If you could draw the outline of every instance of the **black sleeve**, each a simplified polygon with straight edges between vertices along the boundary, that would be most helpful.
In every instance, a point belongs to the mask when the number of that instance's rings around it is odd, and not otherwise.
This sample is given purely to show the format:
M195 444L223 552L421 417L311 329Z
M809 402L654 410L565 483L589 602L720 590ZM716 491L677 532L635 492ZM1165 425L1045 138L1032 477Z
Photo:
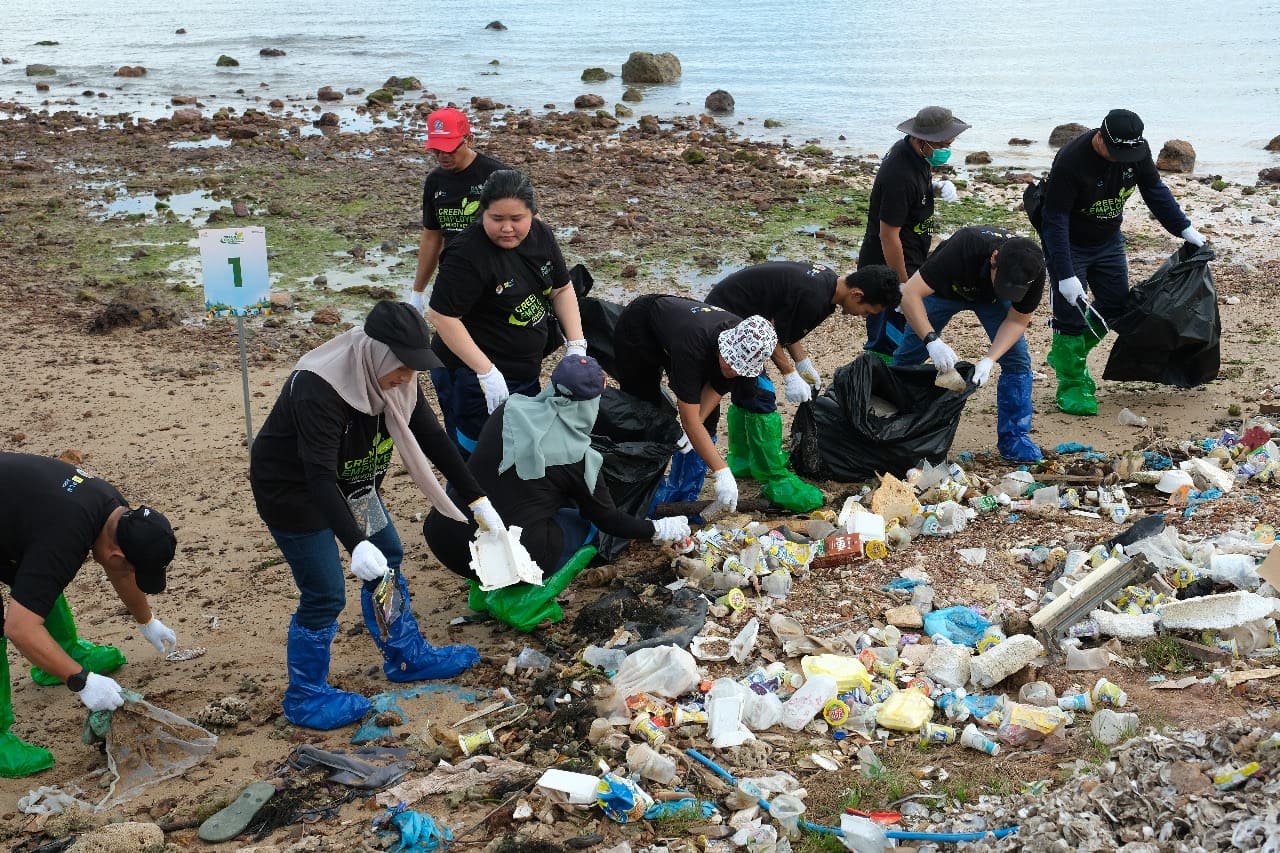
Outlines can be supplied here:
M481 488L459 453L457 447L448 437L426 400L419 385L416 405L409 421L409 427L423 452L456 491L465 503L469 504L483 495Z
M877 214L879 221L894 227L900 227L906 224L910 215L914 183L897 168L897 162L891 166L892 170L882 185L883 192Z
M306 371L299 371L292 380L294 425L298 443L298 453L302 463L308 490L316 508L341 542L349 551L366 538L337 484L337 476L341 438L346 428L347 418L346 406L328 384L317 376Z
M432 174L428 174L424 182L422 201L423 219L423 229L440 231L441 227L432 197L435 184L432 178Z
M568 268L560 248L554 236L554 232L549 231L548 236L550 243L549 255L552 266L551 275L553 289L558 289L567 284L571 284Z
M607 488L603 474L598 474L594 491L588 491L584 476L584 462L580 461L569 465L555 467L563 469L571 498L578 506L580 514L606 534L629 539L651 539L655 529L651 521L635 517L617 509Z
M486 289L480 273L464 253L456 250L443 253L428 307L440 314L456 318L466 317L484 296Z
M1138 188L1148 208L1155 217L1170 234L1177 236L1192 223L1185 214L1160 176L1152 161L1149 158L1137 168Z

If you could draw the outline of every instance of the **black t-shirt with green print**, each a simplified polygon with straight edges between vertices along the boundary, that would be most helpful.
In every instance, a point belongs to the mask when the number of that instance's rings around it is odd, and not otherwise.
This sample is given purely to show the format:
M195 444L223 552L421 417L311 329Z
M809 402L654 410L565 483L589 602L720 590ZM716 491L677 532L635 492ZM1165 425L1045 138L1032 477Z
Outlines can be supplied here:
M437 167L430 172L424 182L422 204L424 229L441 231L448 243L479 217L479 197L487 178L495 171L508 169L502 162L476 151L476 156L466 169L456 172Z
M446 246L429 303L431 309L443 315L460 319L475 343L509 380L537 379L549 334L552 291L569 284L569 273L551 228L536 217L525 240L514 249L504 249L491 241L478 221ZM437 335L431 344L433 349L450 370L464 366Z
M389 466L395 448L382 415L367 415L347 404L327 381L310 371L300 370L292 373L251 448L250 481L259 513L269 528L296 533L331 529L348 550L382 527L377 489ZM468 504L481 495L478 485L426 402L419 385L416 405L407 425L426 456Z
M870 196L866 230L857 263L859 269L869 265L886 263L880 239L880 223L899 227L907 275L911 275L923 264L929 253L934 222L934 200L931 169L927 160L919 155L910 145L910 137L904 137L892 146L878 169Z

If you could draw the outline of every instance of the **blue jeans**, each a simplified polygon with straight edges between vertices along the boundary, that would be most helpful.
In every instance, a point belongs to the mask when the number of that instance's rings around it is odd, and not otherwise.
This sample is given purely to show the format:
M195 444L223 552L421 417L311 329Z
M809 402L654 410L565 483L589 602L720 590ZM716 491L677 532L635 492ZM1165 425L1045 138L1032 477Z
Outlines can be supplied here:
M474 450L482 429L489 416L484 392L474 371L464 367L453 369L442 367L430 369L431 380L436 390L446 432L457 445L464 458L468 458ZM540 389L540 380L514 380L507 378L506 383L510 394L536 395Z
M334 622L345 606L345 574L343 562L333 531L329 529L298 533L268 528L289 565L301 595L295 616L299 625L311 630L325 629ZM368 539L383 553L391 569L399 569L403 556L402 544L394 525L389 520L387 525ZM373 591L378 581L365 582L365 587Z
M903 314L891 309L865 317L865 322L867 333L867 340L863 350L893 355L898 347L902 345L903 340L912 336Z
M963 311L973 311L989 336L993 341L1000 326L1006 318L1011 304L1006 300L987 303L980 303L944 298L932 293L923 300L930 324L939 334L953 316ZM999 363L1004 374L1031 374L1031 362L1025 337L1020 337L1000 359ZM905 335L894 356L894 366L917 365L923 363L928 355L926 345L913 332Z
M1124 311L1129 290L1128 273L1123 234L1118 232L1113 238L1102 245L1086 246L1072 244L1070 248L1073 267L1099 313L1110 323ZM1059 294L1055 283L1051 286L1050 295L1053 316L1052 325L1054 330L1063 334L1076 336L1084 333L1085 321L1079 308L1069 303Z

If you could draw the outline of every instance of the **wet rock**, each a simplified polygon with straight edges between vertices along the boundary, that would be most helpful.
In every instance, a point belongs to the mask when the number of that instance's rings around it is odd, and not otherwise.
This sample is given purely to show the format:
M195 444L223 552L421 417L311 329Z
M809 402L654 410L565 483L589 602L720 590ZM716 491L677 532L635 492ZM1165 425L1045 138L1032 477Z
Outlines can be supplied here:
M682 71L679 59L673 54L668 52L660 54L637 51L632 53L622 67L622 78L624 83L638 83L659 84L672 83L680 78Z
M365 89L361 87L352 86L345 89L345 94L350 95L360 95L365 93Z
M604 98L598 95L588 93L576 97L574 101L574 107L577 109L592 109L604 106Z
M376 107L380 107L393 103L395 95L390 89L381 88L369 93L366 97L366 102L369 106Z
M643 93L637 89L630 87L623 92L622 100L628 102L639 102L643 100Z
M717 89L707 95L704 101L704 108L708 111L714 114L722 114L733 113L735 106L735 98L728 92L721 89Z
M699 165L705 163L707 159L705 153L701 150L695 147L688 147L681 154L681 159L686 163L692 165Z
M1196 153L1190 142L1184 140L1174 139L1165 142L1160 151L1156 162L1157 170L1176 173L1189 173L1195 170Z
M26 66L25 73L27 77L50 76L54 76L57 72L53 66L38 64L31 64Z
M1064 145L1090 129L1084 125L1075 122L1058 125L1054 128L1049 137L1049 145L1056 148Z
M220 55L215 64L216 67L238 67L240 64L237 59L225 54Z
M313 280L313 285L320 287L326 287L328 283L327 276L322 274L316 276Z
M622 269L620 274L622 278L636 278L638 275L638 268L633 264L627 264Z
M402 92L407 91L421 91L423 87L419 79L413 76L391 76L383 83L383 88L394 89L398 89Z
M79 853L140 853L147 850L163 848L165 843L163 831L158 824L147 822L127 822L107 825L78 836L71 848Z
M598 110L595 115L592 124L596 127L608 130L613 129L618 127L620 123L615 117L606 111L602 110Z
M614 111L614 115L619 118L629 118L634 115L633 111L628 107L621 103L615 104Z
M235 201L232 205L232 210L234 216L242 218L249 216L251 212L247 203L243 201Z
M1280 167L1271 167L1259 171L1258 176L1261 181L1280 184Z
M292 293L280 291L271 291L269 298L272 310L276 312L284 312L291 311L294 306L294 299Z
M1011 146L1028 146L1034 144L1034 140L1024 138L1014 137L1009 139L1007 144Z
M114 298L91 318L88 328L90 334L103 334L119 328L135 328L141 331L171 327L177 324L177 316L174 310L155 301L153 294L143 288L126 287Z
M263 57L282 57L286 55L286 51L278 48L270 47L260 49L259 55Z
M616 76L600 67L592 67L585 69L582 73L581 78L582 82L591 83L606 81Z
M488 23L485 27L486 30L503 31L509 29L501 21L495 20Z
M315 124L319 127L338 127L340 123L339 114L332 112L324 112Z
M763 126L768 129L775 129L783 126L783 123L779 120L770 118L763 121Z
M197 105L197 100L196 96L186 95L173 95L170 100L170 104L177 106Z
M965 156L965 163L968 165L984 165L992 163L991 155L985 151L974 151Z
M199 125L202 119L201 112L197 109L179 109L174 111L170 119L171 124L179 126Z
M324 102L339 101L343 100L344 96L342 92L336 90L331 86L323 86L317 92L316 96L317 100Z
M498 104L488 97L473 97L471 103L473 108L477 111L492 111L498 108Z
M317 310L313 315L311 319L312 323L318 325L336 325L341 322L341 316L337 308L331 305L327 305Z
M269 103L269 108L273 110L280 110L284 108L284 101L280 99L272 99Z
M50 87L48 83L42 82L38 82L35 87L37 92L46 92L50 91Z
M1280 151L1280 135L1277 135L1270 140L1265 147L1264 150L1271 151Z
M366 259L367 251L363 245L356 245L348 250L348 254L358 260Z
M638 126L639 130L645 133L656 134L660 132L660 126L657 116L651 115L642 115L638 121Z
M120 66L113 75L118 77L133 78L142 77L147 74L147 69L143 66L138 65L134 66Z
M261 131L255 128L243 125L227 128L224 132L227 136L233 139L249 139L254 138L260 135Z

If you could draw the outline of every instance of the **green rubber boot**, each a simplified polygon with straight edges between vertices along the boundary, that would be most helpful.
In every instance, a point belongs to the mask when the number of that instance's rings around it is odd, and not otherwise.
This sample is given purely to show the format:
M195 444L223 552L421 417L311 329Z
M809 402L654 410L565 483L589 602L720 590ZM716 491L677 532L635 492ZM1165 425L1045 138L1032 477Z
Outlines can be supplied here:
M44 623L47 631L66 653L83 667L94 673L105 674L115 671L126 663L124 655L114 646L95 644L78 638L75 622L65 596L60 594ZM36 685L51 686L61 684L61 680L32 665L31 676Z
M25 742L9 732L14 721L6 639L0 637L0 777L15 778L27 776L51 768L54 764L53 755L47 750Z
M824 500L822 492L816 487L803 481L787 468L788 456L782 449L782 421L780 413L757 414L743 411L747 442L751 452L751 476L761 484L761 492L768 500L793 512L806 512L822 507Z
M727 407L726 420L728 439L728 445L726 460L729 467L735 478L740 479L751 476L750 446L747 439L745 420L748 414L745 410L738 406L731 404Z
M1098 343L1098 339L1088 335L1070 335L1054 332L1052 345L1046 360L1056 373L1058 382L1056 400L1058 406L1064 413L1080 416L1097 415L1096 386L1088 371L1086 358L1090 349Z

